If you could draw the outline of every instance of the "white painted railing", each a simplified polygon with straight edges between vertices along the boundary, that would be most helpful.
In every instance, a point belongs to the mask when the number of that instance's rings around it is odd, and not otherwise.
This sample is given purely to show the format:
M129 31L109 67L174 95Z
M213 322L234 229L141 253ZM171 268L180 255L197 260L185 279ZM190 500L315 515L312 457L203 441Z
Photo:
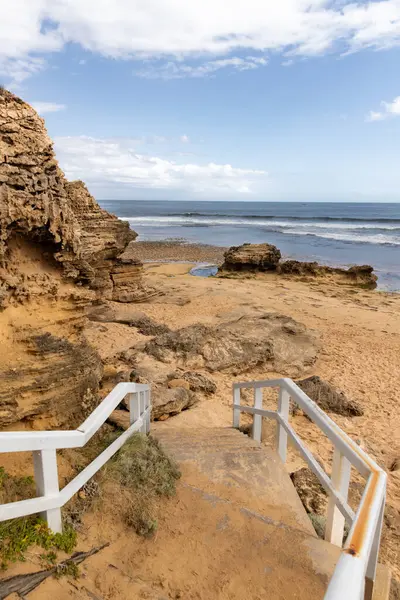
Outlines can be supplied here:
M134 432L148 433L150 428L151 400L149 386L135 383L119 383L76 431L0 432L0 453L26 451L32 451L33 455L35 479L38 497L11 503L0 505L0 521L40 513L54 532L62 532L61 508L125 443ZM130 427L60 491L59 486L56 449L83 447L104 423L113 411L127 395L130 411Z
M233 424L237 429L240 425L240 412L253 414L253 438L260 442L262 434L262 419L265 417L277 421L277 448L282 461L286 461L288 437L318 478L329 497L325 534L325 540L342 547L342 552L328 587L324 600L371 600L376 573L386 494L386 473L346 434L290 379L237 383L233 385ZM325 472L301 439L289 423L289 408L290 400L296 403L332 442L334 449L331 477ZM350 477L350 472L352 465L366 480L366 486L357 510L355 514L347 502ZM263 409L263 388L279 388L278 411L273 411ZM241 391L244 387L254 389L254 407L241 406ZM346 520L351 528L343 548L342 542Z

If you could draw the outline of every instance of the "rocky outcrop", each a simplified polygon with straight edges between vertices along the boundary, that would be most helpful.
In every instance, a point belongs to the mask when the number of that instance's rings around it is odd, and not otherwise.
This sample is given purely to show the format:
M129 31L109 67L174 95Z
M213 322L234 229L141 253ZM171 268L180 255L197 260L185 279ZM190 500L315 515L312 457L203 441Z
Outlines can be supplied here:
M46 421L43 428L64 425L71 427L79 424L86 411L91 411L98 402L97 392L103 369L100 357L88 344L83 333L86 311L96 300L114 299L123 302L141 301L150 294L141 281L142 267L131 249L128 257L123 253L136 235L127 224L100 207L82 182L68 182L58 165L43 119L27 104L13 94L0 87L0 426L6 426L17 421Z
M224 262L221 268L222 271L267 271L276 270L278 264L281 257L281 251L273 245L265 243L263 244L245 244L235 247L231 247L228 251L224 253Z
M222 371L233 373L243 373L256 367L263 365L270 370L277 371L286 375L295 376L306 371L316 360L318 348L317 336L313 331L307 330L305 326L288 317L278 314L268 313L258 316L244 316L238 319L222 323L214 327L198 324L190 326L155 337L146 344L145 351L159 361L166 363L176 363L178 367L195 369L204 368L211 372Z
M325 516L328 502L327 494L315 474L309 468L305 467L292 473L290 476L298 494L307 512L307 513L321 515Z
M198 400L195 394L183 387L175 387L171 389L163 387L153 387L152 392L152 418L155 420L163 420L168 417L176 415L185 410L193 406Z
M377 285L377 277L373 272L374 268L368 265L353 266L348 269L325 266L315 262L303 262L295 260L288 260L281 262L281 251L276 247L269 244L246 244L239 246L232 247L224 254L225 260L219 271L220 276L224 276L230 272L273 272L286 276L308 278L324 278L329 281L353 285L367 289L375 289Z
M146 292L141 283L142 264L130 251L129 258L123 255L127 246L136 236L126 223L99 207L82 182L68 182L58 165L43 119L39 117L33 108L8 91L0 89L0 267L0 297L3 307L13 298L18 287L18 274L12 273L12 281L8 275L9 251L14 240L22 240L34 244L40 244L41 250L55 264L59 264L66 278L89 286L102 298L113 298L118 301L129 302L145 298Z
M0 425L6 425L23 420L34 420L44 414L51 418L52 422L69 427L79 424L87 412L91 412L97 404L96 394L102 374L102 363L97 353L79 336L73 341L54 336L49 333L36 334L24 340L29 359L1 372L0 383Z
M356 402L346 397L345 393L335 388L332 384L323 380L317 376L313 376L296 382L299 387L324 411L346 416L362 416L364 412L363 408Z
M129 229L129 224L120 220L100 207L91 195L82 181L65 182L68 201L73 213L73 217L77 225L77 236L79 240L79 252L75 255L65 252L55 257L63 263L68 274L85 283L89 284L92 289L101 291L103 297L110 298L113 294L113 280L110 274L115 267L115 263L130 241L136 238L136 233ZM140 270L139 275L136 279L136 283L140 282ZM72 270L76 268L77 274Z
M279 263L277 270L278 273L284 275L308 277L323 277L328 278L368 289L375 289L377 285L377 277L373 272L373 267L368 265L354 266L347 269L341 268L337 268L321 265L316 262L304 262L293 260L290 260Z
M177 377L188 384L190 390L194 392L200 392L206 395L211 395L216 393L217 387L214 381L208 377L201 373L188 371L187 372L174 374L173 377ZM169 384L172 382L170 380Z
M156 294L155 290L143 286L141 281L143 266L140 260L136 258L134 244L129 244L127 248L115 261L110 273L113 286L112 299L117 302L139 302L147 300Z

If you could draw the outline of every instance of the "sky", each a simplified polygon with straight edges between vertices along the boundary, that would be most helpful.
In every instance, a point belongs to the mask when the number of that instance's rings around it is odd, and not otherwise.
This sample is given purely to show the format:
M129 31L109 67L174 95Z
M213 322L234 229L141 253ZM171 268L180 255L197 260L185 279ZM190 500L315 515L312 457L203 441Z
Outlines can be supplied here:
M69 179L83 179L97 199L324 201L400 202L400 0L361 1L333 0L82 0L0 0L0 83L34 106L45 119L60 164Z

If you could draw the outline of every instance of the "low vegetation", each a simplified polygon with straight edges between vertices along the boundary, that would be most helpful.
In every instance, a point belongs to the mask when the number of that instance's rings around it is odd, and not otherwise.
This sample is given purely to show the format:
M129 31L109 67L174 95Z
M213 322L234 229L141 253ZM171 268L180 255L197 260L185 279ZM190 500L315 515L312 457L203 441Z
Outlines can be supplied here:
M66 526L62 534L55 534L50 531L44 521L37 516L33 516L0 522L0 569L5 570L10 562L25 561L29 548L36 546L46 551L40 555L45 565L55 564L57 559L57 551L62 551L68 553L76 546L76 533L71 527ZM9 475L2 466L0 468L0 503L9 503L35 496L35 489L33 477L18 477Z
M148 537L154 534L157 528L157 500L162 497L167 498L172 497L176 491L176 482L180 476L179 468L164 452L158 442L150 436L147 437L141 434L135 434L121 449L114 458L107 466L103 475L105 479L111 478L118 483L124 496L124 517L126 524L134 529L138 535Z
M81 490L72 503L64 511L64 530L62 534L51 532L44 521L36 516L15 519L0 523L0 569L5 570L11 562L27 560L31 547L41 548L43 552L38 554L45 568L57 567L58 560L58 552L71 553L77 542L76 530L80 524L82 514L92 506L93 498L101 496L101 489L112 480L115 493L120 490L123 497L123 517L127 525L133 528L137 534L146 537L153 535L157 528L157 499L173 497L176 490L176 482L180 476L178 468L168 457L154 438L137 433L127 442L96 478L92 480ZM36 496L33 477L12 477L0 466L0 503L12 502ZM101 439L93 443L88 456L82 457L82 462L76 461L79 470L100 451L115 438L115 433L107 431ZM64 568L55 571L56 576L68 575L78 577L77 565L72 565L71 570Z
M66 553L70 553L76 545L76 532L70 527L65 527L63 533L52 533L43 520L37 517L27 517L7 521L0 523L0 567L3 571L7 568L10 562L25 561L27 552L31 547L36 546L48 551L39 555L45 566L54 565L57 559L57 551L61 551Z

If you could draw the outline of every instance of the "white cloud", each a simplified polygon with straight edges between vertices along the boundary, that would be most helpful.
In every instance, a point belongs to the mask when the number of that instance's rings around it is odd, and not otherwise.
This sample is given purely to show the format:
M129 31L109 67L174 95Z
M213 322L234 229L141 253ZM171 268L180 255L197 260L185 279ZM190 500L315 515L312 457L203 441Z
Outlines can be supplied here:
M185 134L180 137L180 141L183 143L189 143L190 141L189 137Z
M0 76L12 82L12 86L8 85L9 88L18 89L23 81L31 76L40 72L46 67L46 62L43 58L35 57L18 58L3 56L0 54ZM0 25L0 31L1 29L1 23Z
M241 195L251 193L259 181L266 179L267 173L261 170L236 168L228 164L218 164L211 162L206 164L182 163L159 157L136 152L137 140L125 139L99 139L83 136L77 137L58 137L55 141L56 152L61 166L69 179L82 179L93 185L106 187L122 185L151 190L173 190L217 195L232 194Z
M203 59L204 64L188 72L192 76L204 76L202 66L209 72L215 72L224 67L217 60L236 60L232 55L240 53L256 52L262 55L272 51L282 52L289 59L295 56L313 56L331 52L354 52L365 48L382 49L400 45L400 0L278 0L260 0L232 1L227 5L225 0L155 0L144 2L140 0L13 0L2 5L0 25L0 66L2 76L13 77L13 70L20 80L36 71L35 61L72 43L80 45L83 49L108 57L128 59L152 59L175 60L178 71L183 61ZM9 60L22 61L18 67L10 69Z
M380 121L389 118L389 117L400 116L400 95L391 102L382 101L381 103L382 111L370 111L366 118L368 122Z
M267 58L261 57L257 57L249 56L245 58L234 57L204 62L196 65L187 64L170 61L160 65L153 65L135 72L135 75L145 78L152 79L178 79L187 77L198 78L202 78L210 76L214 76L217 71L228 68L239 71L252 70L268 64Z
M61 111L66 109L66 105L49 102L42 102L38 101L40 102L31 102L31 106L41 115L48 113Z

